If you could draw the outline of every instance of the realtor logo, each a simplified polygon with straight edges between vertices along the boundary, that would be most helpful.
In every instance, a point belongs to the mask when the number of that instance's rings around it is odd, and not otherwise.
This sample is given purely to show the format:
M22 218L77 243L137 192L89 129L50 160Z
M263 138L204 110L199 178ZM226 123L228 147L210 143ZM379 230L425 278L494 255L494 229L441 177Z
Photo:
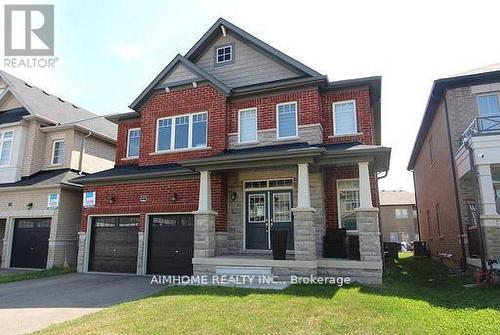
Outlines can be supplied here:
M4 19L5 25L5 56L54 56L54 5L5 5L5 15Z

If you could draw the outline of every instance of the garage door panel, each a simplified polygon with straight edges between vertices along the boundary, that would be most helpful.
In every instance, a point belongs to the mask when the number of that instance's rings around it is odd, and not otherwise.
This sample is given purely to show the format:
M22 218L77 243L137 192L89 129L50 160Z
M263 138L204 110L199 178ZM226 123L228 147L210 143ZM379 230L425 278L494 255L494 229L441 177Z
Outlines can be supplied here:
M51 218L30 218L28 219L15 219L14 224L14 231L11 262L10 267L38 268L46 268L48 252L48 241L50 234L50 230Z
M184 275L188 275L192 274L192 263L194 240L194 219L193 215L160 215L150 217L149 228L148 259L148 273L153 274Z
M90 271L105 272L135 273L137 264L138 232L139 217L133 216L118 216L114 217L97 217L93 218L92 227L92 238Z

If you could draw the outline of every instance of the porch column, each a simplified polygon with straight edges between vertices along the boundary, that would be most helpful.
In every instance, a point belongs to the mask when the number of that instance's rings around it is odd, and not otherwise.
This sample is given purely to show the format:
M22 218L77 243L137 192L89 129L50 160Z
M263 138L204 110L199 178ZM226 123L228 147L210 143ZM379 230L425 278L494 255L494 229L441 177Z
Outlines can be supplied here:
M309 163L298 163L298 196L297 207L292 209L294 216L294 242L295 260L306 261L311 261L316 260L316 231L314 221L314 215L315 209L311 208L310 195L310 188L308 166L309 168Z
M378 208L374 208L372 203L371 188L369 170L369 162L358 162L359 174L359 188L360 206L357 210L356 216L360 250L360 261L377 261L380 265L380 275L382 272L382 258L379 223L378 216Z
M194 257L213 257L215 254L215 217L217 213L212 210L211 191L211 184L210 171L200 171L199 203L198 210L194 212Z
M480 192L481 200L481 214L486 215L497 215L495 193L493 188L493 184L490 166L489 164L477 164L478 183Z
M359 176L359 184L360 204L360 208L373 208L372 202L370 182L369 171L369 162L358 162Z

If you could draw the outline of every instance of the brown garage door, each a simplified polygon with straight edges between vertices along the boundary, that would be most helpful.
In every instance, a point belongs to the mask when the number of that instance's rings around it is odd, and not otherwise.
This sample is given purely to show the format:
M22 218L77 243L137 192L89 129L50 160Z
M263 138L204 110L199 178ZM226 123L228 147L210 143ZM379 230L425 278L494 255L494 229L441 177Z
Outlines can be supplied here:
M156 215L150 216L149 223L148 256L148 274L185 275L191 275L193 271L192 263L194 243L194 219L193 215Z
M136 273L138 240L138 235L139 217L135 216L110 216L106 217L94 217L92 221L90 261L89 271L105 272L128 273Z
M48 252L48 241L50 233L51 219L49 218L29 218L25 219L15 219L13 242L12 248L11 267L30 268L46 268Z

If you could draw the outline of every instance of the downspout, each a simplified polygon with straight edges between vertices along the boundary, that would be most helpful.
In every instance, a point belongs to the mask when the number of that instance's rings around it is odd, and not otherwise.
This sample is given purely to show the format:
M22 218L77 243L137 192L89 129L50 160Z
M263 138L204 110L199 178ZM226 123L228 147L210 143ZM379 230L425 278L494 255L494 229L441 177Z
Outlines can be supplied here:
M86 143L86 139L92 135L92 133L90 130L89 133L85 136L84 136L80 153L79 162L79 166L78 170L80 175L83 174L83 170L82 172L83 166L83 157L85 153Z
M464 145L468 151L472 177L472 188L474 195L474 204L476 208L477 220L477 227L479 238L480 257L481 263L481 269L483 272L486 271L486 264L484 247L483 238L483 234L481 220L481 210L478 205L481 204L477 197L478 193L477 182L477 174L475 165L474 161L473 150L469 143L469 138L464 144Z
M380 201L379 204L378 219L378 223L380 234L380 244L382 259L382 268L384 274L386 268L385 261L385 252L383 242L382 230L381 223L380 204ZM382 171L386 173L380 176L378 175L376 176L377 180L377 191L378 189L378 181L388 176L388 171ZM379 193L377 196L379 200Z
M420 223L419 216L419 212L418 201L416 185L415 179L415 175L413 171L412 172L412 177L414 186L415 202L417 217L417 230L419 239L417 240L421 241Z
M446 123L447 136L449 144L449 149L450 159L452 167L452 176L454 184L455 195L455 199L457 211L458 224L459 228L461 249L462 251L462 255L461 270L465 271L467 267L466 254L464 239L463 225L461 211L458 186L457 181L455 159L453 149L449 119L449 115L446 95L448 90L444 90L443 97L445 111Z

